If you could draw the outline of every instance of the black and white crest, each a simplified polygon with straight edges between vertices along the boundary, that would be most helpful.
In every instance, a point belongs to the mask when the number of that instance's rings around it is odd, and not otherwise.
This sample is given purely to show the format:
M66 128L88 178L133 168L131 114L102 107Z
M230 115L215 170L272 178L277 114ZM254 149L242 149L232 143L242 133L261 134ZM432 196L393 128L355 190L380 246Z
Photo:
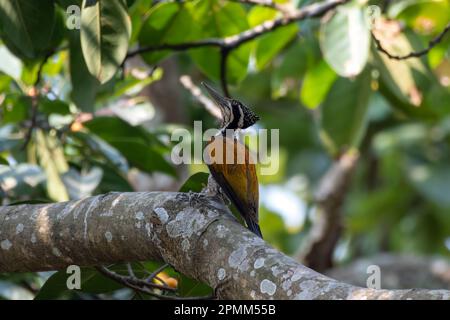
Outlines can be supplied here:
M221 111L223 119L222 124L222 129L244 129L249 127L256 123L260 118L249 108L238 100L225 97L220 94L213 88L207 84L203 83L209 94L214 100L219 107Z
M249 127L256 123L260 118L249 108L245 105L239 101L234 99L230 99L229 102L232 111L231 114L231 118L226 126L226 129L244 129Z

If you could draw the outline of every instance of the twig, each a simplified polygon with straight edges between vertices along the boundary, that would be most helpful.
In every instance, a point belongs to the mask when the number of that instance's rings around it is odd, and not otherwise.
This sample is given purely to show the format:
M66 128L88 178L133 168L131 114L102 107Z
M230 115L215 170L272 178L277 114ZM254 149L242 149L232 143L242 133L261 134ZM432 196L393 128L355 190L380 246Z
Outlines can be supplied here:
M195 97L205 108L208 112L216 118L220 120L222 119L222 114L220 110L214 102L202 93L202 92L192 81L191 77L187 75L184 75L180 77L180 81L183 86L188 90L189 90L193 97Z
M168 286L157 284L149 281L140 279L136 277L130 276L124 276L114 272L105 267L101 266L102 267L96 267L99 272L112 279L115 280L121 279L121 281L132 284L139 287L148 287L156 289L174 292L177 290ZM150 279L148 280L152 280L154 279Z
M30 127L26 134L24 139L24 143L21 149L24 150L30 141L34 130L37 125L38 103L40 93L38 87L42 77L42 73L44 65L45 65L49 58L53 55L55 51L51 49L46 55L40 64L37 73L35 81L33 84L31 95L31 119Z
M172 296L164 295L156 293L149 289L149 287L156 288L161 290L172 291L177 291L170 287L164 286L149 282L136 278L131 277L123 276L114 272L103 266L100 266L95 268L102 274L118 282L123 285L132 289L137 292L141 292L160 299L171 300L209 299L213 298L212 296L196 297L186 297ZM163 266L166 267L166 265Z
M434 47L441 42L445 35L450 29L450 21L445 28L434 38L430 41L427 47L419 51L413 51L405 55L395 55L388 52L382 45L380 40L376 38L374 34L372 32L372 37L376 45L377 49L378 50L383 53L391 59L399 60L403 60L411 58L417 58L428 53Z
M167 264L164 264L158 268L149 275L149 277L147 277L147 280L152 279L157 277L157 275L170 266L170 265L166 263Z
M348 2L351 0L329 0L322 2L309 5L297 10L293 10L282 17L267 21L250 29L236 35L230 36L223 38L214 38L206 39L190 42L175 44L165 44L154 46L150 46L139 48L128 53L125 59L141 54L153 51L166 50L182 51L190 49L205 47L214 47L225 48L229 50L237 48L241 45L262 35L273 31L280 27L302 20L306 19L319 17L338 6Z
M241 3L246 4L257 5L266 7L271 8L277 10L281 12L287 12L287 7L284 5L276 2L272 0L230 0L232 1Z
M229 53L230 52L228 48L222 48L221 51L220 70L220 77L222 90L225 97L229 97L230 95L229 94L227 82L227 60Z

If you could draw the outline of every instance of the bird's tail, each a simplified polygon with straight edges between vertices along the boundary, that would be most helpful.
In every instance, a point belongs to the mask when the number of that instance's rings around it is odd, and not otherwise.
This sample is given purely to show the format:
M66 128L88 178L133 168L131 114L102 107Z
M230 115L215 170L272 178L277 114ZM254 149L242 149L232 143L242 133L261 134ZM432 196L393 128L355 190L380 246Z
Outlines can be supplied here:
M259 226L257 222L256 222L251 219L246 219L245 218L248 229L254 233L262 239L263 239L263 235L262 234Z

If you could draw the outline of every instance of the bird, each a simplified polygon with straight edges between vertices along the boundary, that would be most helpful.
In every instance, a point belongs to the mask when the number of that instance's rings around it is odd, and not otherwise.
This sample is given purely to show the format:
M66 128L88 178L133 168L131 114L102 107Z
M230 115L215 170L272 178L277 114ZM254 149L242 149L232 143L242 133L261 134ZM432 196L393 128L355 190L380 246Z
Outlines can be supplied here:
M239 130L247 128L256 123L260 118L253 111L240 101L223 96L211 86L203 82L203 85L220 110L222 115L222 120L219 133L209 139L205 147L205 153L207 165L214 181L220 189L234 205L239 213L245 221L248 229L261 238L263 238L259 223L259 186L256 171L256 167L254 159L247 146L238 139L236 134Z

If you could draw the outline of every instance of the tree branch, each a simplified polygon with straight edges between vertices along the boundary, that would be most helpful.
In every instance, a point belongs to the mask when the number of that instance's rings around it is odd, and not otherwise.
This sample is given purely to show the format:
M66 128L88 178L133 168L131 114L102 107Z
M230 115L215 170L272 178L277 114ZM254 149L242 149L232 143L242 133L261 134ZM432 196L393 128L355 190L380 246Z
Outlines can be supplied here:
M169 263L179 272L208 284L214 288L217 298L241 299L449 299L450 292L443 290L376 290L357 287L336 281L307 268L273 248L239 224L222 203L203 195L178 193L152 192L148 193L111 193L69 202L50 204L7 206L0 207L0 272L19 272L61 269L73 264L86 266L103 265L127 261L159 260Z
M236 35L226 37L222 39L220 38L215 38L207 39L191 42L175 44L164 44L156 46L150 46L139 48L128 53L125 59L141 54L153 51L166 50L182 51L190 49L205 47L218 47L218 48L231 50L266 33L273 31L280 27L284 26L297 21L319 17L338 6L348 2L350 0L327 0L320 3L316 3L309 5L297 10L293 9L290 13L285 13L282 17L267 21L250 29Z
M230 50L226 48L222 48L221 50L220 69L220 73L221 85L223 93L224 96L229 98L230 97L228 89L227 80L227 61Z
M419 51L413 51L405 55L396 55L392 54L383 47L380 40L376 38L376 37L372 32L372 37L376 45L377 49L391 59L398 60L404 60L412 58L417 58L426 54L438 44L441 42L446 34L450 29L450 21L445 28L434 38L430 41L427 47Z
M266 7L271 8L277 10L281 12L285 12L287 8L286 7L285 5L278 3L272 0L230 0L232 1L241 3L246 4L257 5Z
M322 272L332 267L333 263L333 255L335 247L340 237L342 226L342 221L341 208L346 196L347 191L358 157L357 153L351 152L346 153L332 165L322 178L315 195L315 200L317 204L315 219L308 238L299 255L299 260L307 266L319 272Z

